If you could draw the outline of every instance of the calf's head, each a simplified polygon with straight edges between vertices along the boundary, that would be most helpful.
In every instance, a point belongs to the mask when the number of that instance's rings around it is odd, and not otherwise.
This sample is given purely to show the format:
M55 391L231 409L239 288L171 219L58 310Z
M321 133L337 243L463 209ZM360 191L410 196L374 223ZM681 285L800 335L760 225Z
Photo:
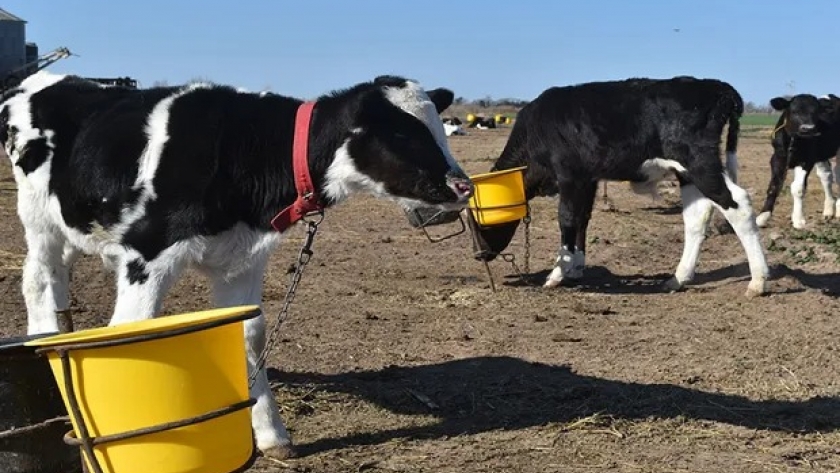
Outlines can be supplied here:
M832 109L836 102L830 98L820 99L810 94L798 94L789 99L782 97L773 98L770 103L775 110L783 112L784 128L791 137L807 138L819 136L823 127L833 119Z
M397 77L383 76L374 80L372 86L359 96L351 112L351 134L341 149L327 176L327 192L333 195L340 195L347 192L349 187L361 187L379 196L395 200L408 209L423 207L434 207L444 210L458 210L465 207L473 192L473 184L452 156L439 114L453 103L454 93L444 88L425 91L417 82Z
M467 211L468 224L471 230L473 241L474 258L481 261L492 261L505 250L512 240L519 225L519 220L515 221L491 226L479 226L472 213Z
M840 97L833 94L829 94L818 98L821 105L825 121L833 125L840 123Z

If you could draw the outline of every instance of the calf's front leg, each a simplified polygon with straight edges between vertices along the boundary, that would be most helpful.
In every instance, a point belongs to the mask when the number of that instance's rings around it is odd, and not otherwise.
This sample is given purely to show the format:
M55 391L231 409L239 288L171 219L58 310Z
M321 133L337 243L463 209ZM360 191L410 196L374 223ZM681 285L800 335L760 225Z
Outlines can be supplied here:
M587 224L590 218L597 188L597 181L588 184L568 187L561 187L558 211L558 221L561 233L561 243L553 270L548 276L544 286L549 288L558 286L565 281L576 280L582 278L585 261L585 240Z
M805 229L807 223L804 212L804 205L803 200L807 187L807 178L811 169L800 166L794 167L794 174L790 189L791 194L793 201L793 207L791 216L792 224L795 229Z
M251 420L257 448L266 456L278 459L285 459L295 455L290 436L281 417L279 408L270 387L264 365L258 369L249 393L256 401L251 412ZM213 285L214 302L217 307L228 307L244 305L261 305L263 277L267 258L243 272L233 276L220 273L211 274ZM266 341L266 320L264 314L245 321L244 327L249 378L253 377L259 358L265 347Z
M116 262L117 282L117 296L114 311L109 324L111 326L129 322L151 319L160 313L163 299L168 291L184 269L184 256L179 247L171 247L163 252L153 260L147 262L137 253L130 250L121 255L114 256L112 260Z
M766 227L769 222L776 203L776 201L786 179L788 158L786 152L779 149L775 149L770 160L771 175L763 207L756 220L759 227Z

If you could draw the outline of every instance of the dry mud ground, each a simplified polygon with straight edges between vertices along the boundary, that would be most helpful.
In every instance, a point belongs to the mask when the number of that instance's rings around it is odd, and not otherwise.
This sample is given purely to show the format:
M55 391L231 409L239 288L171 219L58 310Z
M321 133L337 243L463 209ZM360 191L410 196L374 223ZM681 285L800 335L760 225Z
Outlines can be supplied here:
M394 204L361 197L329 211L315 244L315 253L279 342L269 360L279 402L302 456L282 463L260 458L250 471L368 472L759 472L840 471L840 284L837 235L839 223L821 223L822 194L815 177L810 178L806 211L814 233L809 241L789 227L790 198L786 188L771 228L762 232L772 270L771 295L753 300L744 298L748 275L744 252L733 234L714 232L704 245L696 282L687 291L668 295L658 287L678 264L683 236L677 193L668 188L660 202L631 194L623 183L609 185L616 211L597 210L592 218L585 285L551 290L519 285L509 265L499 261L492 265L500 291L491 294L483 267L472 259L467 234L434 245L409 225ZM25 332L25 311L19 287L24 242L15 211L15 187L7 164L2 167L0 250L1 336ZM73 281L75 321L79 328L105 323L112 306L114 281L94 257L80 260ZM768 178L769 145L766 131L742 130L740 178L759 207ZM551 264L558 241L555 199L534 200L531 269L543 278ZM503 147L509 128L450 138L454 153L470 173L485 172ZM279 309L303 232L297 228L274 258L266 279L265 308L271 322ZM165 300L167 314L208 308L208 285L202 278L188 273ZM522 259L523 237L520 230L511 249Z

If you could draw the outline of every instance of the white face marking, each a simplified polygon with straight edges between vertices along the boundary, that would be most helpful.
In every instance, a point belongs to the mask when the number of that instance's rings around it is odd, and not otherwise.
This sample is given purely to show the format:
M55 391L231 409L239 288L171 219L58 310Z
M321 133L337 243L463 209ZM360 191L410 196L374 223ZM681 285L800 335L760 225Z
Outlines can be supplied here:
M323 192L326 197L337 203L343 201L351 194L355 192L367 192L378 198L382 198L396 202L404 208L409 210L421 207L429 209L429 205L418 200L391 195L385 188L384 184L375 181L358 170L349 152L349 137L336 152L333 160L327 170ZM457 210L462 208L453 204L441 204L436 206L444 210ZM359 133L362 131L357 129L353 133Z
M442 121L434 104L420 85L413 81L407 81L404 87L384 87L385 97L396 106L424 123L436 141L452 170L463 172L449 150L448 143Z

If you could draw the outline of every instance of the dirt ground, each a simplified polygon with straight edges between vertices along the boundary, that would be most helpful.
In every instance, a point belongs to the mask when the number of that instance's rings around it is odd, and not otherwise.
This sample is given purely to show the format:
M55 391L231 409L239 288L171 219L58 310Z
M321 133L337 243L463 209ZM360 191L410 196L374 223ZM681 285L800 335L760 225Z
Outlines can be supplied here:
M308 268L279 343L269 358L276 394L302 456L282 463L261 458L248 472L591 472L840 472L840 279L836 237L840 223L821 223L822 191L812 176L805 205L813 233L808 240L789 226L790 196L786 188L771 227L761 232L772 270L771 295L751 300L743 296L749 278L744 251L733 234L714 231L703 247L697 280L684 293L664 293L659 285L674 271L681 252L683 233L677 189L665 188L661 202L632 194L624 183L609 184L615 211L597 210L592 217L584 285L549 290L520 284L507 262L491 264L500 290L492 294L483 266L474 260L466 233L434 245L409 225L396 205L362 196L328 212L315 244L313 263ZM3 165L0 186L0 248L1 336L25 333L25 311L19 285L25 243L15 211L15 186L7 165ZM96 258L86 257L77 264L72 287L77 328L103 324L112 307L114 281ZM534 200L530 269L542 279L550 268L558 243L555 199ZM770 148L765 131L742 130L740 179L759 208L766 188ZM454 153L470 173L485 172L503 147L509 127L449 138ZM303 232L297 228L275 257L267 275L264 308L271 323L279 309ZM208 308L208 283L191 272L173 289L164 306L167 314ZM511 249L522 262L524 236L520 230ZM456 226L450 225L429 230L437 235Z

